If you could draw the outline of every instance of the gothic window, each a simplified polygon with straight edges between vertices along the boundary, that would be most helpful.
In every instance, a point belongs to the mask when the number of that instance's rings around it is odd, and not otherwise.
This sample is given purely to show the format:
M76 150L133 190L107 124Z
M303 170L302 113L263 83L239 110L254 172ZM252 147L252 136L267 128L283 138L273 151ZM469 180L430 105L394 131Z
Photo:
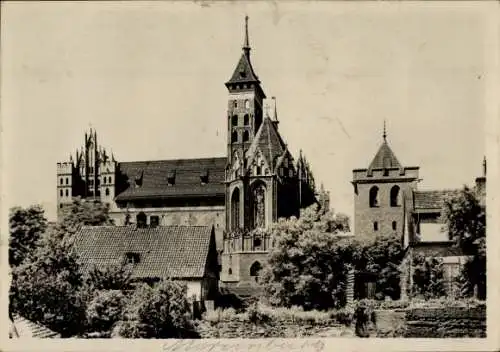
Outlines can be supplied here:
M239 221L240 219L240 192L238 188L235 188L233 192L231 199L231 226L234 231L240 227Z
M237 108L238 105L237 100L234 100L233 103L233 107L236 108Z
M258 184L253 190L253 212L254 228L260 228L266 226L265 213L265 196L266 198L265 190L265 186L262 184Z
M392 207L396 207L401 205L400 202L400 190L399 186L396 185L391 188L390 195L390 206Z
M151 216L150 219L150 227L154 228L158 226L159 226L159 216Z
M109 188L106 188L105 191L105 195L107 196L111 195L110 194Z
M392 223L392 229L395 230L397 229L397 223L398 222L394 221Z
M231 143L234 143L238 141L238 136L237 131L233 131L231 135Z
M244 116L244 124L245 126L249 125L249 116L250 115L246 114Z
M66 185L70 184L69 183L69 179L67 176L66 178L65 182L66 180Z
M68 196L69 196L68 188L67 190L66 188L65 195Z
M147 217L145 213L143 212L141 212L137 214L136 219L136 223L138 228L145 228L147 224Z
M232 126L237 126L238 124L238 117L237 115L233 115L232 118Z
M373 224L374 231L378 231L378 223L376 220Z
M256 168L256 175L261 175L261 168L262 167L258 166Z
M261 246L261 241L260 237L255 237L253 241L254 248L257 248Z
M255 281L257 281L261 270L262 268L261 264L257 261L253 263L250 268L250 276L254 277L255 279Z
M240 167L241 167L241 163L237 152L235 152L234 154L233 169L235 179L237 176L238 178Z
M63 195L63 191L61 188L60 193L61 198Z
M63 178L60 179L60 184L63 185Z
M228 270L228 275L232 275L232 270L230 267Z
M249 133L248 131L244 131L243 134L243 142L247 142L249 139Z
M245 108L248 109L250 108L250 104L249 100L245 100Z
M378 192L379 190L377 186L374 186L370 189L369 194L369 203L370 207L378 207Z

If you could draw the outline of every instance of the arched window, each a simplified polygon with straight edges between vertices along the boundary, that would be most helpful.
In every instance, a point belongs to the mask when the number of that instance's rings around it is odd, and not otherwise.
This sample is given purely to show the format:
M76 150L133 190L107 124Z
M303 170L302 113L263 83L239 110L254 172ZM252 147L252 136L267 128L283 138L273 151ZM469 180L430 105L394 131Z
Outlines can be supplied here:
M254 237L253 242L254 248L258 248L257 249L261 246L262 242L260 237Z
M237 131L233 131L231 135L231 143L234 143L238 141L238 136Z
M238 105L237 100L234 100L233 103L233 107L236 108L237 108Z
M374 231L378 231L378 223L376 220L373 224Z
M234 231L240 227L240 192L238 188L235 188L233 192L231 199L231 226Z
M261 228L266 226L265 206L266 196L266 190L264 184L260 183L253 188L253 195L252 193L253 199L253 228Z
M70 184L69 183L69 179L67 176L66 178L65 182L66 180L66 185Z
M249 139L249 133L248 131L244 131L243 134L243 142L247 142Z
M228 275L232 275L232 270L230 267L228 270Z
M394 221L392 223L392 229L395 230L397 229L397 223L398 222Z
M237 115L233 115L232 118L232 126L237 126L238 124L238 117Z
M245 126L249 125L249 116L250 115L246 114L244 116L244 124Z
M401 205L400 196L400 190L399 186L396 185L392 187L390 193L390 206L392 207L396 207Z
M110 194L109 188L106 188L105 191L105 195L107 196L111 195Z
M262 167L258 166L256 168L256 175L261 175L261 168Z
M245 108L248 109L250 108L250 104L249 100L245 100Z
M143 212L141 212L137 214L136 219L136 223L138 228L145 228L147 224L147 217L145 213Z
M262 268L261 264L257 261L253 263L250 268L250 276L254 277L255 279L255 281L257 281L261 270Z
M63 191L61 188L60 193L61 198L63 195Z
M65 191L65 195L68 196L69 196L69 192L67 188Z
M369 194L369 203L370 207L378 207L378 192L379 190L377 186L374 186L370 189Z
M63 185L63 178L60 179L60 184Z

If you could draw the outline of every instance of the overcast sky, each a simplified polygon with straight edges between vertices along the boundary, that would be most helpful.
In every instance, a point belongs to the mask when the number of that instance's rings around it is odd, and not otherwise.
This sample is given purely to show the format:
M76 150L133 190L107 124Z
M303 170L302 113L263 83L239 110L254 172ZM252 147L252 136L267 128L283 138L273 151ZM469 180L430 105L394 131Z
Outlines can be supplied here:
M83 137L90 124L97 130L100 144L112 150L119 161L220 156L226 153L226 111L228 94L224 84L230 77L241 54L245 13L249 15L251 59L268 97L276 96L281 133L295 157L301 148L310 161L316 180L331 192L332 208L353 216L352 169L367 167L382 141L383 119L387 121L388 142L404 166L420 166L423 180L419 187L423 189L455 188L472 181L481 174L484 153L487 89L491 78L488 71L492 49L490 12L486 5L444 3L426 7L396 3L281 3L278 7L270 3L245 4L156 2L148 4L123 2L33 3L2 3L2 145L4 153L3 193L9 206L41 203L52 220L56 214L56 162L65 160L83 144Z

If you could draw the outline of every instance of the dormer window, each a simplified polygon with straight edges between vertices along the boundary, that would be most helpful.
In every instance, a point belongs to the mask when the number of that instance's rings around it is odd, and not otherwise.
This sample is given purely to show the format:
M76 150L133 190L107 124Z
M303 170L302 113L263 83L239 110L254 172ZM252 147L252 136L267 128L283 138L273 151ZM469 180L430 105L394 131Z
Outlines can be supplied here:
M173 186L175 183L175 170L172 170L168 172L167 177L167 181L169 186Z
M208 182L208 170L205 170L201 172L200 177L200 181L202 185L207 184Z
M245 78L246 77L246 73L245 70L241 70L240 73L240 77Z
M142 171L138 173L135 178L135 186L138 187L142 186L143 176L143 171Z
M138 264L140 260L140 256L139 253L131 252L127 252L125 255L125 260L127 264L131 264L133 265Z

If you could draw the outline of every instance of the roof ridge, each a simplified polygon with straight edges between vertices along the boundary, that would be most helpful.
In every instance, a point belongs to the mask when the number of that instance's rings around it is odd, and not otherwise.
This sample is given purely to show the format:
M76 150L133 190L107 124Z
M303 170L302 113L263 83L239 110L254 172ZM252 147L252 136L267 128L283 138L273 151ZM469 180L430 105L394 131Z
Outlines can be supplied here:
M157 162L168 162L181 161L202 160L212 160L223 159L227 159L227 156L215 156L213 157L200 157L186 158L166 159L157 159L141 160L125 161L119 162L119 164L128 163L136 163Z

